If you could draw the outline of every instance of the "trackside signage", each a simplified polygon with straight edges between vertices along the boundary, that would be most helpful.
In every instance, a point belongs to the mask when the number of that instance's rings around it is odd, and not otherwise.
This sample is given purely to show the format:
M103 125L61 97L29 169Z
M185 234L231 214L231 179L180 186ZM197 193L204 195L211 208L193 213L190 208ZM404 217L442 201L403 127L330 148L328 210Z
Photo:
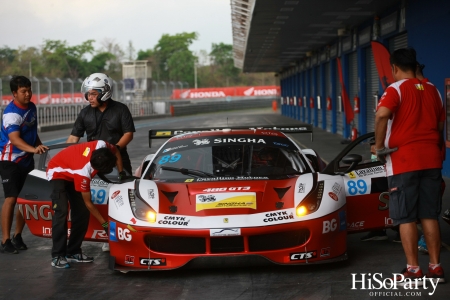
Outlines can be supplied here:
M268 96L274 96L276 97L280 95L280 86L249 86L247 87L226 87L210 88L188 89L174 89L172 93L172 99L194 99L217 98L222 98L239 96L240 97Z

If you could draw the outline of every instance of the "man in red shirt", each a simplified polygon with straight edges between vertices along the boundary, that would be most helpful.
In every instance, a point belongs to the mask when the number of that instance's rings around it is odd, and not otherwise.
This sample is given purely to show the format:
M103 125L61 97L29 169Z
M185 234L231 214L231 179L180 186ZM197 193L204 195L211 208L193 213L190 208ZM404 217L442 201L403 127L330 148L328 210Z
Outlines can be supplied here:
M115 146L104 141L98 140L70 146L61 151L50 160L47 169L47 179L52 182L53 191L51 196L54 213L52 220L52 266L58 268L70 268L69 262L92 262L93 258L81 253L81 245L88 228L90 213L101 223L107 234L108 232L108 224L94 205L91 200L90 183L92 178L98 173L109 174L115 165L120 173L123 169L120 153ZM70 203L71 215L71 230L69 240L67 244L67 227L68 203Z
M393 220L395 226L399 224L402 243L407 262L407 268L402 271L404 278L401 284L409 283L413 279L420 279L424 277L418 261L418 233L416 225L416 220L420 219L428 247L430 260L428 268L427 278L440 282L445 282L444 273L440 263L440 232L438 222L441 206L441 184L442 178L441 171L443 159L442 153L445 112L444 104L436 87L429 82L421 81L414 76L417 64L415 49L397 49L392 53L390 61L395 82L388 87L379 102L376 114L375 125L375 148L378 158L386 163L386 169L390 194L390 216ZM397 281L403 278L399 275ZM392 152L395 147L397 151Z

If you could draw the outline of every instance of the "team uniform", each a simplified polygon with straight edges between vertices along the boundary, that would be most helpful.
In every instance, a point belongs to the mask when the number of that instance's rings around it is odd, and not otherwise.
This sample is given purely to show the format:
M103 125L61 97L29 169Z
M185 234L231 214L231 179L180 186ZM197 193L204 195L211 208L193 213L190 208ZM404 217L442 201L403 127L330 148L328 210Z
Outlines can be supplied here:
M30 171L34 169L34 164L33 153L29 153L21 150L13 145L10 140L8 135L13 132L19 132L22 139L28 144L34 146L38 140L37 125L37 112L35 104L30 102L27 107L23 107L14 101L11 101L7 106L4 111L2 119L2 124L0 136L0 147L1 151L0 158L0 173L5 194L5 197L17 197L24 184L26 176Z
M442 179L441 170L443 161L441 135L438 124L445 121L445 107L438 91L434 85L426 80L422 81L415 78L404 79L392 84L388 87L380 100L378 107L384 106L392 112L392 117L388 122L384 147L399 149L387 156L386 169L390 191L390 215L395 224L414 222L419 218L425 218L438 219L441 207L441 183Z
M84 107L80 112L74 124L71 135L79 137L83 137L85 131L87 135L87 141L99 140L103 140L115 145L126 132L135 132L134 123L130 112L127 106L111 99L107 101L107 108L102 112L97 108L93 108L89 106ZM126 147L120 149L123 164L123 168L131 174L132 169L130 159L126 149Z
M52 238L53 242L52 257L81 254L81 245L88 228L90 213L84 203L81 192L90 192L90 181L98 172L91 167L90 161L93 151L102 148L110 148L114 154L117 150L115 146L102 140L98 140L79 144L72 145L60 152L51 159L48 165L47 172L47 179L52 182L53 187L53 191L51 196L54 213L52 220ZM70 202L71 214L71 231L68 244L67 241L67 226L68 204Z

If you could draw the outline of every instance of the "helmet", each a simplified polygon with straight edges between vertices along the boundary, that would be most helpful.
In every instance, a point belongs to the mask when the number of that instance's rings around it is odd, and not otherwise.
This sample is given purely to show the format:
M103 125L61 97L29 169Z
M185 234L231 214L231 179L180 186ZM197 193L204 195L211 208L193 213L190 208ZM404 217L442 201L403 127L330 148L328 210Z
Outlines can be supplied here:
M107 75L102 73L93 73L85 79L81 87L81 93L84 94L86 100L88 100L88 91L95 90L99 92L98 101L105 101L111 98L113 90L113 82L111 78Z

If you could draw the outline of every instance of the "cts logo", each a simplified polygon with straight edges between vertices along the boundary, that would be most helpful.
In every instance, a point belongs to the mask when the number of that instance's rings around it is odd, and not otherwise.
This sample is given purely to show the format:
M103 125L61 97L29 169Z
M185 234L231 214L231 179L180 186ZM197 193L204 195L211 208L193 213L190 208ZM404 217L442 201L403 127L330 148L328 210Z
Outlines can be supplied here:
M312 258L316 258L317 256L317 251L309 251L311 252L295 253L291 253L290 256L290 260L292 261L299 260L303 260Z
M113 199L118 195L120 194L120 190L115 191L111 196L111 199Z
M140 265L155 266L165 266L166 264L166 259L164 258L152 258L154 259L146 258L140 258Z
M322 233L324 234L330 232L335 231L337 227L337 223L336 219L332 219L331 221L323 221L323 229Z
M119 240L131 241L132 239L132 237L130 233L129 229L123 229L120 227L118 227L117 230L117 236Z

